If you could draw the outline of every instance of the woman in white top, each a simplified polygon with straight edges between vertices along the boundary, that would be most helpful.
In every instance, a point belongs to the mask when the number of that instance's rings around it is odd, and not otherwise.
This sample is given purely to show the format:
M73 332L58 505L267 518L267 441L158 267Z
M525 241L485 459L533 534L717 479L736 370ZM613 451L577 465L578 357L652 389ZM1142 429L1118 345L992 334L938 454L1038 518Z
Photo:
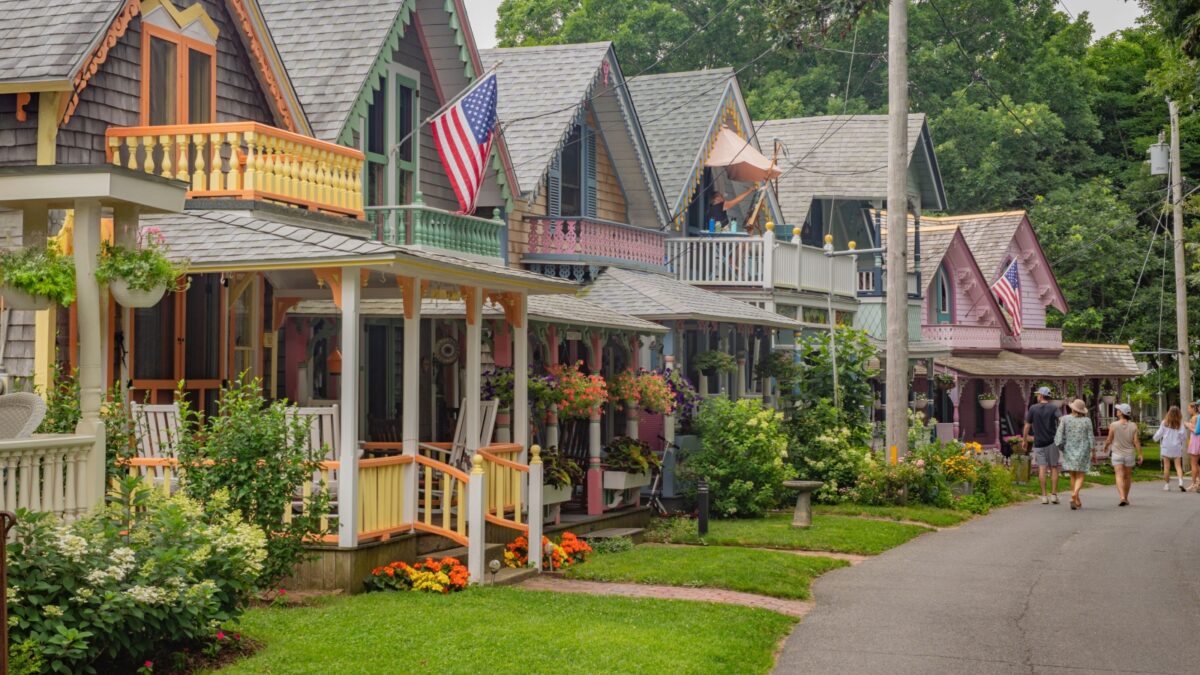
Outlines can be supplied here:
M1187 491L1183 485L1183 472L1182 457L1188 441L1188 429L1184 426L1181 412L1178 406L1171 406L1154 435L1154 440L1160 443L1160 455L1162 466L1164 482L1164 491L1170 491L1170 467L1173 462L1178 478L1180 491Z

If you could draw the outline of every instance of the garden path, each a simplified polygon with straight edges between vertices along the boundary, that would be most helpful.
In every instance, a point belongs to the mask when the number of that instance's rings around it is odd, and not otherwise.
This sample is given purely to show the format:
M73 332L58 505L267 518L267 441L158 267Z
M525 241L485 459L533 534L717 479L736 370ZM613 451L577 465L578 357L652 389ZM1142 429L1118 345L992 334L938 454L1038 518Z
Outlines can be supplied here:
M1067 504L1047 505L1031 502L999 510L951 530L925 535L856 566L834 571L815 580L813 592L817 605L786 641L776 673L1055 673L1082 672L1195 673L1200 654L1196 633L1200 623L1200 535L1200 495L1161 491L1161 483L1137 483L1133 488L1130 507L1118 508L1114 487L1093 488L1083 491L1084 510L1072 512Z
M765 609L796 617L804 617L814 606L808 601L784 599L728 590L628 583L617 583L570 580L544 574L523 582L518 586L524 589L586 594L697 601L739 605L749 607Z
M756 547L755 550L759 550L780 553L784 553L806 557L819 557L843 560L846 561L851 565L857 565L871 557L866 555L814 550L786 549L760 547ZM679 547L696 547L696 544L656 544L660 546ZM933 527L928 525L920 524L923 527Z

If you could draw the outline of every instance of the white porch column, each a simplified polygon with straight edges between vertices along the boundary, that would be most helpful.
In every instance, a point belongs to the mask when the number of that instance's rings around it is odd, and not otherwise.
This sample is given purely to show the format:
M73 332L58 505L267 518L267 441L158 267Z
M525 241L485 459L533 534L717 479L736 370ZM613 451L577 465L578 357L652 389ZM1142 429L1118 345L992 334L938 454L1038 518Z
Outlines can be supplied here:
M114 243L131 250L136 247L139 234L139 208L135 205L118 205L113 207L114 225ZM116 309L116 318L126 342L125 347L128 351L133 346L127 342L132 335L133 309L118 305ZM117 384L123 388L132 378L132 364L126 359L121 359L120 372L116 373ZM221 364L227 363L226 352L221 353ZM222 345L227 341L228 331L223 331ZM128 396L124 396L124 405L129 406ZM106 370L115 366L105 363ZM112 330L106 330L106 335L112 334ZM221 292L228 292L223 286Z
M463 348L466 358L466 367L463 396L466 401L466 410L458 413L465 416L466 441L465 445L468 456L473 456L480 445L481 421L480 415L482 350L482 290L478 287L464 287L462 294L465 305L466 321L466 340Z
M420 424L420 337L422 301L420 292L421 280L413 278L402 280L404 311L402 380L403 386L401 409L403 455L416 458L418 451ZM408 523L415 523L417 519L418 489L418 467L414 461L403 466L402 479L403 490L402 521Z
M344 266L341 270L341 337L340 342L343 364L340 394L340 439L338 502L338 545L343 548L353 548L357 545L358 525L358 449L360 357L360 305L361 289L359 269Z
M521 447L520 462L525 463L528 458L530 418L528 390L529 350L528 330L527 295L517 293L517 306L514 313L513 337L512 341L514 381L513 406L513 442ZM531 509L530 521L533 521L533 513Z
M99 418L102 392L102 364L103 344L106 338L101 323L101 292L95 273L100 246L101 207L99 201L94 199L80 199L75 202L75 223L73 239L76 277L77 314L79 329L78 381L80 388L80 406L81 418L76 433L96 436L96 440L89 454L86 471L86 486L83 495L89 508L101 502L105 491L105 429Z
M535 445L530 448L529 475L530 488L528 495L528 516L527 520L529 528L527 542L533 542L527 547L529 564L540 572L543 554L541 543L544 522L543 505L543 493L541 487L543 483L543 464L541 459L539 446Z

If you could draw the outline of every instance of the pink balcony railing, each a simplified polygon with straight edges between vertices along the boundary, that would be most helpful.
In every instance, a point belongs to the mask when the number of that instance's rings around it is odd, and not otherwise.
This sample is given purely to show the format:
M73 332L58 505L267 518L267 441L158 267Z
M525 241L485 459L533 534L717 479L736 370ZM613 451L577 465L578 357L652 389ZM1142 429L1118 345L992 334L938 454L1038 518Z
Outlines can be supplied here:
M1038 351L1059 351L1063 350L1061 332L1060 328L1025 328L1019 336L1004 336L1002 345L1007 349L1027 351L1031 350Z
M922 325L922 334L924 338L945 344L953 350L990 350L995 351L1001 349L1003 332L1000 327L992 326L958 325L950 324Z
M529 240L529 255L561 256L568 258L587 258L634 262L649 266L663 266L665 258L665 232L592 218L570 217L528 216L525 220L530 225Z

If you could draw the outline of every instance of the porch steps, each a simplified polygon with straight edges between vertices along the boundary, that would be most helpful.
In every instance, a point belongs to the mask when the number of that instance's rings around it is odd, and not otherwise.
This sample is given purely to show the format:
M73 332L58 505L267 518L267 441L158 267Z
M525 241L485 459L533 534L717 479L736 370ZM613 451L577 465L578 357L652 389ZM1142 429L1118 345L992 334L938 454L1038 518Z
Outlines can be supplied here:
M636 544L641 544L644 540L644 528L606 528L579 535L579 539L589 542L604 539L614 539L624 537L630 538Z
M494 580L490 573L487 573L489 583L493 583L496 585L515 585L527 579L538 575L538 571L530 566L525 568L503 568L494 576Z

